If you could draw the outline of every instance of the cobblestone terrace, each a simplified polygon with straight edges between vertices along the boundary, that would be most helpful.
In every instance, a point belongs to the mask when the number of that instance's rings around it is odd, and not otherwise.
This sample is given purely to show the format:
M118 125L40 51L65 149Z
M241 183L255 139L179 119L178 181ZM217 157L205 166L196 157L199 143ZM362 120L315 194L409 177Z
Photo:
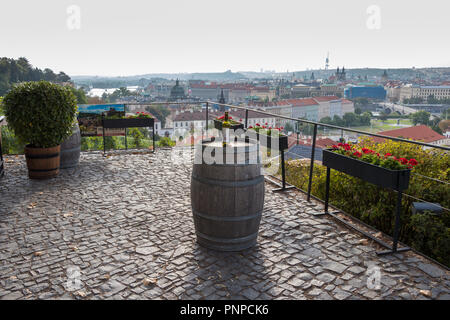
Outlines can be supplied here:
M368 242L360 235L339 225L330 217L315 217L310 214L315 205L306 203L303 195L295 191L283 194L269 192L273 185L266 184L266 199L257 247L238 253L221 253L201 248L196 243L190 204L190 180L191 164L173 163L170 150L158 150L156 154L122 154L104 158L100 153L82 154L79 168L63 171L58 178L47 181L32 181L28 179L23 157L6 157L6 174L0 183L0 298L8 299L270 299L449 299L450 278L449 272L411 252L379 258L375 253L379 248ZM378 266L381 271L381 283L379 288L367 284L368 277L373 274L369 266Z

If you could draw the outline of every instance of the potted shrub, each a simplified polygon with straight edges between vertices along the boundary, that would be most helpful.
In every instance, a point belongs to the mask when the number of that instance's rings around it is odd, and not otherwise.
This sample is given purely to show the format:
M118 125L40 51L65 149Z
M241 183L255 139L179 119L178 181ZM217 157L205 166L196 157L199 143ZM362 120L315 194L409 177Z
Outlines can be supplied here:
M282 151L288 148L288 136L281 132L284 127L277 128L273 128L267 125L268 124L261 126L258 122L254 127L249 125L246 135L251 139L259 141L261 145L266 147L269 149L278 142L278 150Z
M345 173L377 185L395 190L403 190L407 189L409 185L410 171L417 163L416 159L398 158L389 153L383 155L367 148L360 149L354 145L345 143L339 143L331 148L323 150L323 165L328 167Z
M27 82L19 84L12 89L5 97L3 102L8 125L12 128L18 139L26 144L24 151L29 172L29 177L33 179L44 179L54 177L59 173L60 161L60 144L70 135L76 110L76 98L69 88L58 85L45 81Z

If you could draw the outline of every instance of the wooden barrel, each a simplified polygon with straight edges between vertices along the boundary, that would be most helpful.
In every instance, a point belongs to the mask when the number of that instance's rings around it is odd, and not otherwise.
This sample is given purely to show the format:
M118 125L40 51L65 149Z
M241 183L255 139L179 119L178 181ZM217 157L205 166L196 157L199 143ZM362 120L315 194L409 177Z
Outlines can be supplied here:
M261 173L261 163L258 144L243 142L232 142L230 147L223 149L221 141L203 141L196 148L196 152L191 181L191 203L198 244L211 249L223 251L238 251L246 249L255 245L257 240L258 231L264 204L264 177ZM210 148L214 148L212 154ZM203 157L206 153L209 157Z
M60 167L61 169L70 168L76 167L78 165L80 156L81 148L81 136L79 127L77 122L72 128L72 135L64 141L61 145L61 152Z
M32 148L26 145L25 150L25 155L30 179L46 179L51 178L57 176L59 172L60 160L60 146L49 148Z

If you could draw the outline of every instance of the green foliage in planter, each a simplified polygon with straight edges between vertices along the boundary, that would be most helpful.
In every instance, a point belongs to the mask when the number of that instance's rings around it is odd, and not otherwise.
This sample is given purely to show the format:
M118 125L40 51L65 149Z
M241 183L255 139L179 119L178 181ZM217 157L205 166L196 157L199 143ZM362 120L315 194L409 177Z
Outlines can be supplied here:
M132 128L128 129L128 135L132 137L134 141L134 145L136 148L140 148L143 146L144 142L144 134L137 128Z
M331 173L330 198L331 204L363 221L387 234L392 235L395 221L396 193L376 186L332 169ZM412 171L409 188L404 192L416 198L435 203L439 203L446 208L450 208L450 189L447 184L425 178L420 175L438 179L450 183L450 154L434 149L425 150L416 145L391 141L375 145L368 140L359 143L361 147L370 147L381 154L390 153L398 157L403 156L416 159L418 163ZM450 267L450 212L444 210L442 215L436 217L415 215L411 215L411 206L415 199L404 196L402 204L400 239L399 240ZM309 161L294 160L286 163L286 177L288 182L297 186L307 191L309 172ZM321 199L325 199L326 167L321 166L317 161L313 171L313 178L312 193Z
M42 148L53 147L58 145L71 134L71 129L76 110L76 98L70 89L59 85L44 81L37 82L27 82L19 84L12 89L4 98L3 103L8 124L12 129L21 142L32 145L33 147Z
M176 142L172 140L168 137L162 137L158 142L158 146L161 147L174 147L176 144Z

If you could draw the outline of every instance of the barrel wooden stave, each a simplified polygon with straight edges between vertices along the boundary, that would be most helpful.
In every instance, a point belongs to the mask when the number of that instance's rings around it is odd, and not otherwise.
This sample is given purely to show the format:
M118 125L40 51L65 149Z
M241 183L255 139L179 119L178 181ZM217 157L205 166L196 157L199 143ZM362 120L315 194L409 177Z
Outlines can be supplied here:
M257 240L258 231L264 203L264 178L261 174L261 165L257 156L258 163L243 165L216 164L210 165L204 163L200 164L194 164L191 182L191 201L198 244L212 249L224 251L238 251L246 249L255 245ZM258 147L247 149L247 152L259 153Z

